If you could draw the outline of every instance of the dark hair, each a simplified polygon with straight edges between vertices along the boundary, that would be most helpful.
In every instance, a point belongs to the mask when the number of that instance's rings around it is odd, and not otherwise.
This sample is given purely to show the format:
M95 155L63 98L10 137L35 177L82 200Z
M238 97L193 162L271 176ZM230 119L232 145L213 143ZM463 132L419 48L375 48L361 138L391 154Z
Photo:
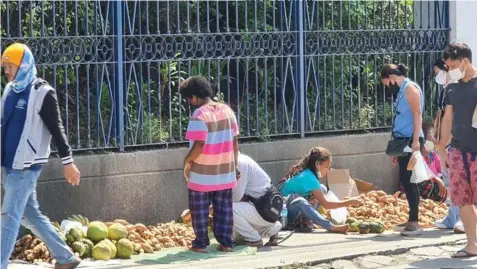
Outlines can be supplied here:
M449 60L447 59L454 60L462 60L466 57L472 64L472 52L469 46L466 44L462 42L454 42L447 47L444 52L443 55L444 60Z
M212 98L214 94L212 88L211 84L203 77L199 76L192 76L180 83L179 88L181 96L185 98L190 98L193 96L203 99L208 98L206 97Z
M436 61L433 66L433 67L437 67L439 69L447 72L449 71L444 59L441 58L437 60Z
M287 173L286 178L290 178L294 176L307 168L311 170L317 177L316 170L315 166L317 162L320 163L330 160L332 156L330 151L325 148L321 147L315 147L303 158L296 164L290 168L289 172Z
M426 139L431 135L431 131L434 127L435 126L431 123L427 122L423 122L422 127L423 132L425 140Z
M381 72L381 79L387 78L391 75L394 75L407 77L408 72L408 68L403 64L397 64L399 65L392 64L388 64L384 66Z

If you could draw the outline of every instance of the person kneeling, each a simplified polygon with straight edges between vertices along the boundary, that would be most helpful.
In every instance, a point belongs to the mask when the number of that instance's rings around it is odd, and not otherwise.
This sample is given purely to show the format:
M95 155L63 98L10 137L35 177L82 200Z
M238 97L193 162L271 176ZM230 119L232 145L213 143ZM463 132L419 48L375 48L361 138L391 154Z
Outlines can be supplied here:
M280 197L275 197L277 203L283 203L283 198L274 187L271 183L271 179L263 169L249 156L239 153L238 158L238 168L241 173L237 185L232 191L233 199L234 226L233 228L235 236L238 240L243 242L251 246L263 247L263 242L262 238L266 237L270 239L267 245L277 245L278 233L282 227L281 223L278 221L271 222L264 219L257 209L256 205L263 198L271 193L275 192ZM277 220L280 213L277 209Z
M327 149L320 147L315 147L305 157L292 167L286 177L280 181L279 186L280 192L287 197L288 221L293 222L302 216L316 224L331 232L346 234L349 229L349 225L334 225L316 210L316 208L309 202L312 198L320 205L326 209L334 209L362 204L360 198L353 198L348 200L335 202L330 201L326 198L323 187L320 183L320 178L326 177L331 165L332 158L331 154Z

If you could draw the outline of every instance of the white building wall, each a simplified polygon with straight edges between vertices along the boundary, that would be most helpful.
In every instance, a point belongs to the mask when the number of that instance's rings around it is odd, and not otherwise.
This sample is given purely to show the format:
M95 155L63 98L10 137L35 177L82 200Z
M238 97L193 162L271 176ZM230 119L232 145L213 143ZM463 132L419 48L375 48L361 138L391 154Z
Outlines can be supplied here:
M477 0L451 0L450 3L449 10L450 14L449 15L451 31L450 34L450 42L458 41L466 43L470 46L473 52L473 63L477 64Z

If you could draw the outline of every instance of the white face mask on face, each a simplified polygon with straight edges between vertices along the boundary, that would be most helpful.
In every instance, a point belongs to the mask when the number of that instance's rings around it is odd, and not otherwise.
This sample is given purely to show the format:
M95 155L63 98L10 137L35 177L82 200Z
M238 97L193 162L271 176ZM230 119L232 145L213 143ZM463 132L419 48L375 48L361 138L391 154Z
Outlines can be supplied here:
M426 151L430 151L434 149L435 146L433 142L428 140L427 140L424 145L424 149L425 147Z
M461 63L460 67L449 71L449 75L452 81L457 81L461 79L465 76L465 67L463 72L459 69L461 68L463 63Z
M447 73L445 71L441 70L440 70L436 76L435 79L436 83L440 85L445 85L446 83L446 79Z

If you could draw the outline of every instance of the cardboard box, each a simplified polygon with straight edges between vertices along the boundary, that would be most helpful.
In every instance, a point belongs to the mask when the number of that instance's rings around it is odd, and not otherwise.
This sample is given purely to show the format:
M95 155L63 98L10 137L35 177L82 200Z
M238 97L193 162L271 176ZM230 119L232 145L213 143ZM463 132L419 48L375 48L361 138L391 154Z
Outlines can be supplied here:
M349 173L349 169L335 169L328 171L327 177L327 181L329 189L342 201L345 197L355 197L359 195L359 192L356 184L354 180L350 177Z
M366 193L370 191L377 190L377 188L371 183L355 178L353 178L354 181L357 187L359 194Z

